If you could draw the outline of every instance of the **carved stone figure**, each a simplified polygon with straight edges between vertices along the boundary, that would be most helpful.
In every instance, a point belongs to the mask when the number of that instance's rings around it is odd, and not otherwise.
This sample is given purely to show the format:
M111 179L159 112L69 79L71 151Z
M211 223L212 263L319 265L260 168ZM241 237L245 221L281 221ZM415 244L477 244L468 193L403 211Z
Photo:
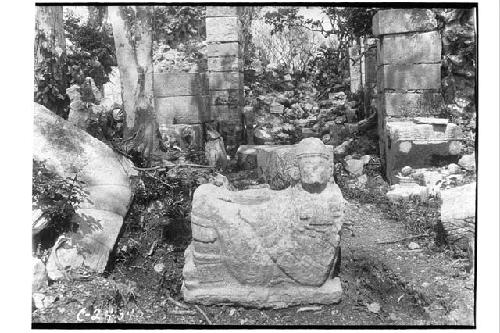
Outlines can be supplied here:
M338 186L328 181L330 177L329 167L330 155L320 139L309 138L301 141L296 150L302 182L294 187L279 191L264 188L235 191L209 184L202 185L195 191L191 219L193 239L185 253L184 282L182 290L185 301L206 304L234 303L248 306L280 308L295 304L326 304L338 302L342 293L338 275L340 234L344 205L344 200Z

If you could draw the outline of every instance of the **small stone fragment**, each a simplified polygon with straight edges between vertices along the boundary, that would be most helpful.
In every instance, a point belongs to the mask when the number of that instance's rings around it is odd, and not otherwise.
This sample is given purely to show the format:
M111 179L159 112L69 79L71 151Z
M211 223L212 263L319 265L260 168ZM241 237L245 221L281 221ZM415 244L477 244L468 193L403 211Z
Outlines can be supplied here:
M406 167L403 167L401 172L403 176L408 177L412 173L413 169L409 166L404 166Z
M419 244L418 244L414 242L410 242L408 245L408 248L411 250L419 249L420 248Z
M475 165L475 155L473 154L468 154L470 155L465 155L458 161L458 165L459 165L463 168L469 171L471 171L475 170L476 166Z
M364 165L362 160L354 159L350 159L346 161L346 170L352 174L357 176L361 176L363 173L363 169Z
M380 308L381 308L379 303L375 302L374 302L370 304L367 304L368 311L369 311L376 314L380 312Z
M154 266L154 270L159 274L160 274L164 271L165 267L166 266L162 263L159 263Z

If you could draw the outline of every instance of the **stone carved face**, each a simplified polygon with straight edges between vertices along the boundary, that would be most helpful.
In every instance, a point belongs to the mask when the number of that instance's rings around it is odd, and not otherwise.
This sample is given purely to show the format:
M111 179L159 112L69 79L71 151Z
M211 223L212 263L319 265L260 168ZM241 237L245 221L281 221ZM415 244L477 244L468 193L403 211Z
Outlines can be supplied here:
M305 155L307 156L302 156L299 160L299 167L301 178L302 186L310 192L317 192L322 190L326 185L329 179L330 175L328 161L328 159L323 156L316 155L314 156L309 156Z

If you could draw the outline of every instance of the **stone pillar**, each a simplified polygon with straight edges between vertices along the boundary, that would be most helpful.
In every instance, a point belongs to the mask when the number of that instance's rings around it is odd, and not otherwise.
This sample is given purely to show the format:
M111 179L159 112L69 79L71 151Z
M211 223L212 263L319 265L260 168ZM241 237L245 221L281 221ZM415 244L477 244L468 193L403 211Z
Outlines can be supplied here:
M372 109L372 105L376 104L377 87L376 89L377 81L377 55L376 46L377 40L374 38L367 38L364 42L363 47L362 68L362 76L364 96L364 103L365 117L369 116L373 113Z
M358 93L362 86L361 77L361 63L360 46L356 44L351 45L348 50L350 60L349 58L350 89L351 93Z
M460 129L454 124L448 123L448 119L439 119L443 102L441 94L441 39L434 13L427 9L392 9L379 11L373 18L373 34L379 37L377 48L377 78L379 130L381 155L385 161L386 175L391 183L397 182L396 174L403 166L420 167L432 166L434 157L456 155L460 154L462 135Z
M241 55L241 25L239 17L240 7L232 6L207 6L206 15L206 29L208 49L208 70L209 78L210 106L213 119L219 124L219 128L226 144L228 152L234 153L241 141L242 133L242 111L244 103L243 74L243 59Z

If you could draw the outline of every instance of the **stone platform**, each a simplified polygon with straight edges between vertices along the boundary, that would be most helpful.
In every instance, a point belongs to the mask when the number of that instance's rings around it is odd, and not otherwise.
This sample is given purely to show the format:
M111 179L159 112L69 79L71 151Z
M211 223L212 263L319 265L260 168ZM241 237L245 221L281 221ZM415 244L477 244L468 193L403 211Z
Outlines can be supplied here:
M442 119L431 119L423 118L411 121L386 122L386 129L387 136L383 138L383 151L385 151L386 173L387 178L393 183L397 181L395 177L398 170L407 165L416 168L422 168L434 165L433 159L438 158L451 158L450 162L457 162L462 149L462 142L463 138L461 130L457 125Z
M184 273L185 280L182 286L182 293L185 301L208 305L216 304L220 305L225 304L237 304L245 306L260 308L284 308L292 305L307 304L331 304L340 302L342 293L340 278L338 277L328 280L322 285L318 287L312 286L299 286L293 283L282 283L281 285L270 287L245 285L241 284L229 274L217 274L217 281L207 281L205 276L200 276L200 270L196 268L194 257L194 246L190 245L186 250L185 255L185 260ZM185 279L190 276L189 280Z

